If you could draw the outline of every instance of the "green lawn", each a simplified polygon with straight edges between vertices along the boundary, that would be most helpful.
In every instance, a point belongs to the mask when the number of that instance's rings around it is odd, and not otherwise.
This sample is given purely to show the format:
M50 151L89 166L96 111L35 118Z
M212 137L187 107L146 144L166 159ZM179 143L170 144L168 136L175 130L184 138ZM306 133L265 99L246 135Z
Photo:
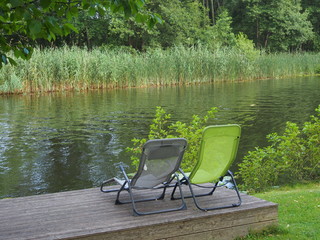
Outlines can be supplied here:
M298 184L300 185L282 187L268 192L256 194L253 196L280 204L279 205L279 226L277 227L271 228L261 233L251 234L245 238L240 239L277 239L318 240L320 239L320 183L309 183L307 184Z

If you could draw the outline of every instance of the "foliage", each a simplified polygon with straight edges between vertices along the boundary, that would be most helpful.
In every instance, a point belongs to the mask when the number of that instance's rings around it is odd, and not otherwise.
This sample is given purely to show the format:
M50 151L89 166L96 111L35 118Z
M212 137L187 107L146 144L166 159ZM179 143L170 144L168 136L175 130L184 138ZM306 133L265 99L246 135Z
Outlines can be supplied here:
M186 171L190 171L196 163L202 134L204 128L209 120L214 118L217 108L213 107L207 112L205 116L201 117L197 115L193 115L190 124L183 123L179 121L171 122L171 114L167 114L163 108L158 106L156 110L155 118L154 118L150 127L149 133L147 138L139 139L136 138L132 139L133 147L128 147L127 150L133 154L131 158L133 166L138 167L139 162L139 158L141 154L141 149L144 143L148 140L154 139L173 138L185 138L188 142L188 146L186 151L184 155L183 161L181 167Z
M256 49L255 49L253 41L249 39L248 38L246 35L241 32L235 36L235 49L236 49L242 53L248 60L253 61L259 57L260 53L261 52Z
M201 44L213 50L220 50L220 47L237 47L236 38L237 34L241 33L256 44L259 49L264 48L271 52L280 51L311 50L316 51L320 50L319 14L319 3L308 0L274 0L270 1L254 0L216 0L208 1L188 0L156 0L152 1L142 0L93 0L70 0L53 1L45 0L5 0L0 2L0 67L6 63L16 64L16 58L29 59L35 46L46 47L60 47L64 45L86 47L91 51L94 47L107 46L129 46L141 51L155 47L170 48L176 45L191 46L197 46Z
M284 134L281 136L276 133L269 134L267 137L271 145L263 148L256 147L255 151L251 151L244 157L243 162L239 164L239 175L243 182L243 188L249 191L262 191L272 186L292 182L307 180L315 180L320 178L320 117L320 105L316 110L317 114L316 116L312 115L310 122L305 122L301 130L295 123L287 122Z
M224 10L219 15L215 25L208 28L208 31L204 34L206 35L206 39L204 39L204 44L208 45L210 49L216 50L221 48L222 47L233 47L235 44L235 35L232 31L231 22L232 24L232 18L229 16L228 11Z
M320 27L319 29L320 21L320 1L308 0L301 0L301 4L303 9L308 12L308 20L312 23L313 29L314 33L315 31L315 36L312 40L307 43L307 47L311 50L315 51L319 51L320 49Z
M166 47L170 47L181 44L185 46L191 46L196 44L199 39L205 31L209 21L208 17L203 14L203 9L198 1L191 1L169 0L160 0L159 3L159 13L164 19L164 24L157 26L159 33L157 40L161 46ZM153 9L157 12L156 8Z
M29 59L32 54L32 44L35 39L55 40L59 36L65 36L69 34L73 31L78 32L77 28L72 24L72 20L77 17L81 11L87 11L91 17L102 16L109 12L121 12L127 17L134 16L136 21L147 22L151 25L161 21L158 15L153 15L148 12L142 14L144 4L144 0L124 0L92 1L84 0L80 1L74 0L41 0L37 1L31 0L4 0L0 2L0 27L1 31L0 40L0 68L6 63L16 64L15 60L11 57L7 56L9 52L13 51L16 58Z
M244 11L245 18L242 22L244 28L245 28L244 32L248 34L253 39L254 39L258 47L263 48L267 48L273 51L278 51L299 50L303 44L314 37L311 23L308 19L308 12L303 12L301 6L301 2L294 0L274 0L270 1L256 0L244 0L246 8Z
M157 25L152 29L147 28L142 24L135 22L130 19L125 19L118 14L113 14L110 22L110 26L108 30L109 34L109 39L106 40L105 44L110 44L131 46L136 49L141 50L145 50L146 48L161 47L166 48L181 44L185 46L190 46L195 45L205 30L209 19L203 15L202 7L198 1L190 1L184 2L177 0L156 0L147 2L146 7L149 11L159 14L164 20L162 24Z
M152 49L142 53L128 47L116 47L106 46L99 48L95 48L90 51L76 47L66 47L54 49L50 48L41 50L35 47L32 61L23 61L18 58L19 68L9 65L3 67L0 72L0 94L14 93L21 92L26 93L42 91L41 92L80 90L103 88L117 88L147 86L182 85L228 81L248 80L272 78L280 78L314 74L320 63L320 54L310 53L301 53L291 54L287 53L275 54L266 54L253 51L248 50L245 42L242 50L235 48L223 48L214 52L204 46L192 47L176 47L164 50L160 48Z

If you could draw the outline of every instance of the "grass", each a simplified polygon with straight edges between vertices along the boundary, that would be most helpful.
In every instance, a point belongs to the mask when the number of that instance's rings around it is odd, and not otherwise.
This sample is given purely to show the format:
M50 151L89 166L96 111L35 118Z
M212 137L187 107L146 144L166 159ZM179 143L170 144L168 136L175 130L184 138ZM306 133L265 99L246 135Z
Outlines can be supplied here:
M246 54L235 49L223 49L213 52L204 47L193 48L177 47L165 50L159 49L153 49L143 53L102 48L89 51L75 47L71 48L64 48L40 50L36 48L30 61L18 60L18 67L6 66L0 70L0 93L14 93L43 92L73 90L82 90L98 88L113 88L136 87L160 85L195 84L209 82L228 81L251 80L264 78L279 78L303 75L314 75L320 68L320 54L306 53L290 54L286 53L257 55L256 58L248 58Z
M270 228L260 233L252 233L244 238L240 238L243 240L255 239L268 240L288 240L286 239L295 240L316 240L320 239L320 183L309 183L307 184L298 184L300 185L282 187L268 192L256 194L254 196L279 204L279 226Z

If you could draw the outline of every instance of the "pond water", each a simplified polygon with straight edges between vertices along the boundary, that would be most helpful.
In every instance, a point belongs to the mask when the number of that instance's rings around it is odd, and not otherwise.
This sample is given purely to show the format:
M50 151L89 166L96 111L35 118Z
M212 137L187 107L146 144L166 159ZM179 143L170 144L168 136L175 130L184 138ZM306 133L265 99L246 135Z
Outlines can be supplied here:
M299 78L275 80L266 80L250 82L209 84L177 87L126 89L52 94L9 96L0 96L0 198L23 196L87 188L97 186L104 180L119 174L118 165L124 162L129 172L134 170L130 165L129 155L124 149L131 144L132 137L144 137L148 134L149 125L154 115L156 106L161 106L169 113L173 114L173 120L189 121L193 114L203 115L212 107L218 107L219 111L215 119L208 124L223 124L236 123L242 126L242 136L236 162L241 162L242 157L256 146L263 146L267 144L265 136L272 132L282 132L286 121L301 123L308 120L310 114L314 114L314 110L320 103L320 77ZM232 170L237 171L236 163Z

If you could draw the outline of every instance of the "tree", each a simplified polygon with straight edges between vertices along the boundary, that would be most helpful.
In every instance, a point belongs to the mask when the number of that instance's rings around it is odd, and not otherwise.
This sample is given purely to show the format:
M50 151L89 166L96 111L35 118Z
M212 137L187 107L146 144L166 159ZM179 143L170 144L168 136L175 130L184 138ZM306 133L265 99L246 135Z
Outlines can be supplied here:
M302 0L302 8L309 12L309 16L308 18L310 21L312 23L315 34L315 38L308 44L308 48L309 46L310 50L314 50L319 51L320 49L320 1L310 0Z
M108 31L108 40L104 44L115 46L123 46L132 48L141 51L147 46L153 45L151 43L159 33L156 26L153 28L149 28L144 24L134 21L132 18L126 19L120 14L112 14Z
M209 48L214 50L218 49L222 47L231 47L235 46L235 42L236 38L232 28L231 26L232 20L227 10L222 10L220 14L218 16L215 25L208 27L208 31L206 33L206 37L204 41L204 42Z
M70 46L76 45L81 47L85 45L89 51L94 47L103 45L108 40L109 36L108 36L111 18L112 18L111 14L102 15L98 14L92 16L86 11L82 11L76 19L74 19L74 26L78 29L78 33L73 32L66 37L61 37L64 43Z
M158 42L164 47L169 47L175 45L181 44L189 46L195 45L199 40L204 33L209 22L208 16L203 14L203 8L200 3L196 0L192 1L184 0L161 0L159 6L158 10L160 14L165 20L164 24L158 26L159 35Z
M144 7L145 1L143 0L53 0L2 0L0 3L0 52L0 68L7 63L15 64L14 58L8 56L9 52L13 52L14 56L18 58L29 59L32 54L33 41L37 39L54 40L59 36L65 36L73 32L78 32L77 28L72 23L72 19L78 16L81 11L87 11L91 17L98 14L102 16L111 12L118 12L124 14L127 18L133 16L137 22L146 22L151 26L161 21L158 15L154 15L147 12L141 13Z
M243 30L249 37L255 41L258 47L267 48L273 51L296 50L309 40L313 38L312 24L308 19L308 12L302 12L301 3L299 0L272 0L268 1L260 0L243 0L246 6L244 20L242 23L245 30Z
M148 1L145 6L148 11L159 14L163 20L163 24L159 24L151 29L146 27L140 23L138 23L130 18L125 20L120 14L112 14L112 18L110 22L109 35L109 41L105 44L110 44L110 42L115 45L119 44L132 47L139 50L142 50L148 47L158 47L167 48L175 45L194 46L199 40L203 39L204 32L207 31L207 26L210 24L208 16L203 14L203 8L201 4L198 0L155 0L151 1Z

